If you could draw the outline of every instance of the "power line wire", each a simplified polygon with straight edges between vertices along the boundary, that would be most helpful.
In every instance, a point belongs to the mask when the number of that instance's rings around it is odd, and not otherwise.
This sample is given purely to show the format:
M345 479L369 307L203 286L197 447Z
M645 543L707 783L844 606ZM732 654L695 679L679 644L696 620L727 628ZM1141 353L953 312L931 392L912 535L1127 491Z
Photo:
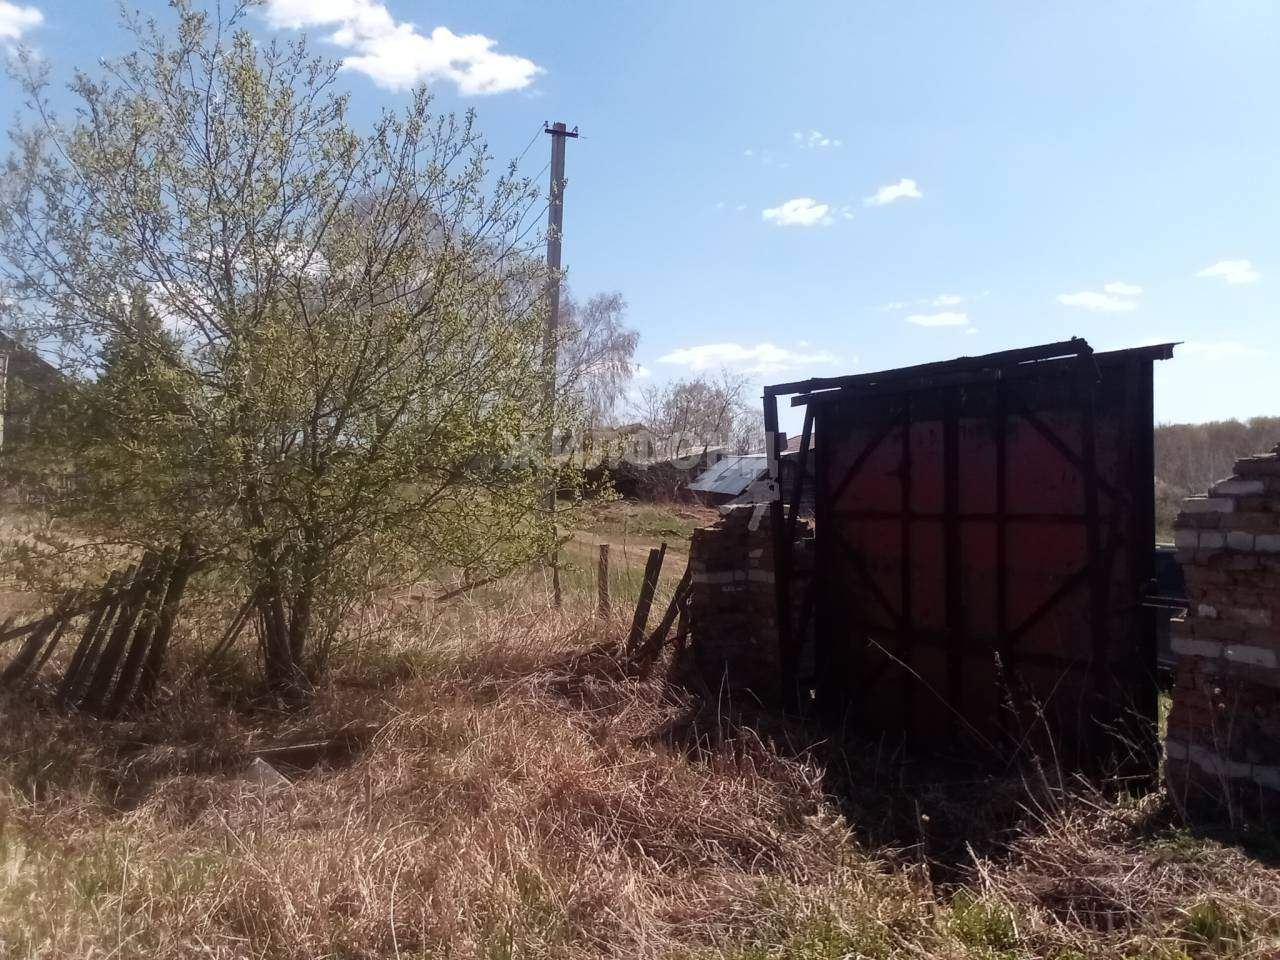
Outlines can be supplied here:
M533 145L538 140L539 135L543 133L543 127L538 125L532 138L516 159L516 165L518 166Z

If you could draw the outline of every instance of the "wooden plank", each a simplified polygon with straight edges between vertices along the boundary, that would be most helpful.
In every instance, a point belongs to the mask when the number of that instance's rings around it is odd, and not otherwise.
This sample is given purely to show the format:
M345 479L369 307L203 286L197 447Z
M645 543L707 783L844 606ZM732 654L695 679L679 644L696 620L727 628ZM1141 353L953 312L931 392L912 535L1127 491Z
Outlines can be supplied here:
M663 617L659 624L645 642L635 653L631 659L635 662L644 663L656 657L677 617L681 615L691 587L691 567L686 567Z
M801 444L795 461L796 473L789 510L782 537L775 539L775 559L774 566L781 682L784 708L793 713L799 712L802 704L798 675L802 648L805 641L805 628L803 622L794 631L792 619L792 595L796 531L813 433L814 410L810 407L806 412L802 429ZM782 485L781 467L782 457L779 453L778 493L781 497Z
M39 626L29 634L19 653L0 675L0 683L8 684L20 679L29 673L48 644L56 643L64 630L72 609L80 598L81 591L70 591L63 594L50 613L38 622Z
M19 652L0 674L0 685L9 685L26 675L44 646L46 640L60 621L56 614L51 614L37 621L37 627L29 633Z
M89 682L82 705L87 710L95 713L101 710L105 704L128 639L139 615L159 561L158 555L148 552L140 565L122 601L116 621Z
M12 617L0 625L0 644L22 638L42 625L47 617L41 617L18 626L12 626ZM70 619L86 614L92 613L98 607L99 599L85 600L83 596L91 594L91 591L85 591L75 605L68 609L64 616Z
M901 664L900 675L902 710L901 729L906 732L911 729L915 715L914 695L917 682L913 668L912 644L914 629L914 615L912 589L913 561L913 523L912 502L913 498L912 425L912 396L908 394L903 398L899 476L899 502L901 514L899 518L900 558L899 583L899 604L902 635L897 646L897 656Z
M1021 348L972 357L966 357L868 373L829 378L817 378L769 386L765 389L776 396L811 392L817 390L854 387L947 372L973 371L992 367L1078 355L1090 349L1085 340L1077 338L1071 340L1025 348Z
M126 571L115 571L109 577L92 611L87 625L65 671L55 699L61 706L70 702L81 677L93 663L103 636L112 620L121 599L121 586L137 568L133 566Z
M791 651L790 590L792 567L792 551L787 536L781 473L782 458L785 447L780 428L776 394L766 391L763 400L763 413L769 481L771 486L769 507L770 533L773 555L774 595L776 634L779 660L783 675L781 679L785 707L787 694L794 686L789 668Z
M850 697L850 677L847 671L848 651L841 646L838 628L839 599L848 596L844 591L837 593L833 570L839 538L831 508L829 468L828 460L833 442L825 421L831 414L821 411L815 415L814 431L818 442L814 445L815 507L815 560L810 589L814 596L814 662L819 714L828 722L840 722L844 720Z
M136 682L146 658L159 618L159 611L175 562L173 555L169 552L160 562L150 584L130 643L104 714L108 717L116 717L129 704Z
M802 429L801 444L795 461L797 469L787 519L787 544L793 544L803 490L809 452L812 439L812 429L814 413L812 409L806 409L805 417ZM781 468L778 473L781 479Z
M651 549L646 564L644 578L625 648L629 655L637 648L643 639L667 546L664 541L659 548Z
M179 549L178 556L170 575L151 646L145 661L134 698L134 706L144 705L153 697L163 666L183 595L190 577L195 572L196 562L194 542L186 537Z
M258 600L256 594L251 594L244 602L235 615L217 644L211 648L197 669L190 675L189 682L201 676L223 655L229 650L244 629L254 617L258 607Z
M948 646L946 654L948 716L953 747L959 748L961 730L957 721L965 716L964 661L968 643L965 619L962 577L963 564L961 530L958 518L960 511L960 487L959 395L952 389L946 395L943 424L943 483L944 513L943 528L944 550L944 600Z
M994 617L996 649L1001 662L997 682L1003 682L1005 688L1000 694L1013 704L1017 687L1017 668L1009 628L1009 597L1008 542L1009 538L1008 491L1008 448L1009 444L1008 385L1003 382L996 386L996 407L994 416L995 462L996 561L995 604ZM1018 735L1008 710L1001 710L998 715L997 724L1007 744L1016 744Z
M45 666L55 651L62 637L65 633L76 614L69 612L60 618L56 629L31 671L33 675L38 674ZM88 591L80 590L74 593L74 598L69 607L75 606Z
M1102 760L1106 745L1106 733L1103 723L1110 723L1110 665L1108 661L1109 626L1108 621L1109 589L1111 572L1109 563L1104 565L1099 495L1098 461L1096 447L1096 371L1083 364L1080 374L1080 423L1082 447L1081 451L1084 509L1087 519L1085 530L1088 559L1088 594L1094 690L1094 703L1083 705L1091 723L1088 735L1093 764L1099 764Z

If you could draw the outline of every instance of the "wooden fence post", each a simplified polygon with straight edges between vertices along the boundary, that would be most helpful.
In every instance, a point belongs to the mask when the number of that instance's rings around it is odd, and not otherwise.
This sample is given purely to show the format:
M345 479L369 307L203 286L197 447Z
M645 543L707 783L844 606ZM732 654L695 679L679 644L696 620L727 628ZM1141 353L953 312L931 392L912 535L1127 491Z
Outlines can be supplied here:
M625 649L628 654L633 653L642 641L656 590L666 549L666 543L662 542L661 547L650 550L640 594Z
M601 543L599 547L598 569L597 574L598 604L597 614L600 619L608 620L611 612L609 576L609 560L610 548L608 543Z

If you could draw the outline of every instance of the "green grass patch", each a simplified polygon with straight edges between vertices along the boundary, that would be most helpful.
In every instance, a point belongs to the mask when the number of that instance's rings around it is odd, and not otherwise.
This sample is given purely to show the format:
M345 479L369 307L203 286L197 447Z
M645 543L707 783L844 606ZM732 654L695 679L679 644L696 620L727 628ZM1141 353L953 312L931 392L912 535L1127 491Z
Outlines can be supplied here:
M679 547L688 541L694 529L716 522L716 511L696 505L648 503L619 500L603 504L589 506L584 512L580 529L610 541L620 543L630 540L646 542L666 541L673 547Z
M1024 956L1016 916L1008 906L963 890L958 893L952 901L948 926L954 936L973 951L973 955L994 960L1010 960Z

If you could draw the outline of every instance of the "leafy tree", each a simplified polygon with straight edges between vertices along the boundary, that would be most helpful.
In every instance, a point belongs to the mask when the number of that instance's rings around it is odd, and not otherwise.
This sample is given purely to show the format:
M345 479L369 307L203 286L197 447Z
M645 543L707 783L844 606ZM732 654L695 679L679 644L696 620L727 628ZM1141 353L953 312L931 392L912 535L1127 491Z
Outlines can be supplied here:
M108 330L102 343L98 378L83 386L88 422L75 426L67 441L81 440L90 446L103 443L129 443L161 417L172 417L181 412L182 394L170 373L184 365L179 339L164 328L163 322L147 299L145 289L133 290L118 322Z
M125 17L136 50L94 76L78 72L69 87L79 104L67 123L52 113L39 64L25 60L32 118L14 130L0 213L0 274L33 341L58 352L85 406L75 441L94 478L60 507L83 521L100 521L122 541L164 547L191 533L205 558L240 571L256 599L268 680L281 693L295 694L349 605L372 590L411 580L433 565L452 564L479 576L509 569L547 553L555 535L539 504L546 483L535 462L519 455L546 426L541 335L546 274L534 254L528 221L536 189L513 168L494 176L472 117L434 116L424 89L401 112L384 112L365 134L347 122L348 96L334 89L338 64L310 55L304 43L258 42L246 29L247 2L202 12L188 0L173 0L176 28Z

